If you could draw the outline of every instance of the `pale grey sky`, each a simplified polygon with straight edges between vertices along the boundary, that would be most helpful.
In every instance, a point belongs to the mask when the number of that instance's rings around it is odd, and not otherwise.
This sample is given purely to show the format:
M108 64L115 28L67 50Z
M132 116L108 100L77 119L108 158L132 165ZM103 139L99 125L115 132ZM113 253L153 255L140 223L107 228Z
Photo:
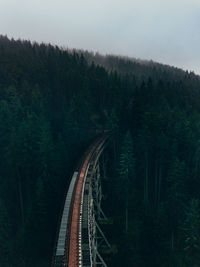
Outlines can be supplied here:
M200 0L0 0L0 34L6 34L10 37L26 39L33 41L44 42L48 42L71 48L85 49L99 52L105 54L109 53L145 59L151 59L163 63L172 65L193 71L200 74Z

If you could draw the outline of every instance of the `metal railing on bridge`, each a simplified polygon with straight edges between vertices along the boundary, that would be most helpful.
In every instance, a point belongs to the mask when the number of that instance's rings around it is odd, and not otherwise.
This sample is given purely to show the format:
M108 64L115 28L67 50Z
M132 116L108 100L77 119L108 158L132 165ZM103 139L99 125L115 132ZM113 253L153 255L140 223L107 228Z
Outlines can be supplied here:
M102 197L100 168L99 159L109 139L110 134L104 134L93 142L85 153L79 166L74 172L66 197L61 218L60 219L59 232L58 230L52 263L52 267L72 267L107 266L98 250L99 246L98 240L102 239L109 248L111 246L96 221L96 217L105 216L101 208L101 201Z

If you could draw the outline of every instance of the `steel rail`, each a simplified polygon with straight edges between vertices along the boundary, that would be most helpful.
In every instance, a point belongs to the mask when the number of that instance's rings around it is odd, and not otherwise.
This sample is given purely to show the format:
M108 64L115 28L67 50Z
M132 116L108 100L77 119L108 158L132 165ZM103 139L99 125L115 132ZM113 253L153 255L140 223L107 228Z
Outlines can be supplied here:
M102 137L96 141L96 143L92 146L87 155L77 179L78 179L77 184L75 191L75 196L73 206L72 217L71 222L70 233L69 254L69 256L68 267L76 267L81 266L81 262L79 260L79 248L80 218L80 214L82 199L83 190L88 168L89 168L89 164L95 153L97 151L96 156L98 156L98 153L106 141L109 135L105 135L107 136Z
M81 161L73 174L71 182L66 196L62 214L60 218L60 225L59 230L57 233L56 243L53 256L52 267L75 267L82 266L80 261L81 241L81 222L83 198L84 186L88 170L90 163L93 159L97 161L109 137L109 134L105 134L98 138L92 143L84 154Z

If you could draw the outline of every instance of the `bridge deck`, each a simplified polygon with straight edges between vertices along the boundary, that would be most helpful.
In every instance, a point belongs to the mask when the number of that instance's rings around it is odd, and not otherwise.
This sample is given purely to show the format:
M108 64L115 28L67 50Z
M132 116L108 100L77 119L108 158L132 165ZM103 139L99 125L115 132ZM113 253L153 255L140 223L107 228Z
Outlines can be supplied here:
M82 266L82 261L87 256L89 262L90 255L89 254L89 244L83 240L83 236L88 235L88 230L86 227L86 223L88 223L86 219L86 211L88 214L88 200L87 196L88 186L88 182L86 179L89 175L88 170L91 163L92 166L92 161L96 163L100 155L103 150L104 145L109 136L110 135L104 135L97 139L89 148L86 152L84 157L82 163L77 171L73 175L68 191L65 202L61 219L60 226L57 238L56 247L53 260L52 267L58 266L59 267L63 266L74 267Z

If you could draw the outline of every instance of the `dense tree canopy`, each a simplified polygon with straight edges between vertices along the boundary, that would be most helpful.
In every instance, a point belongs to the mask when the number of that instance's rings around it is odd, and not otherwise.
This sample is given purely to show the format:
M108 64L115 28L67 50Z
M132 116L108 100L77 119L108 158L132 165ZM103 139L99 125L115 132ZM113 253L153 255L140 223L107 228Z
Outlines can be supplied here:
M105 186L106 202L105 209L113 221L112 230L108 234L110 241L115 248L108 258L108 266L137 266L168 267L198 266L200 243L199 237L200 163L200 150L199 146L200 134L200 78L193 73L152 62L146 62L111 56L105 57L82 51L69 51L50 45L32 43L28 41L10 40L6 37L0 35L0 149L1 153L0 170L0 263L1 267L21 267L50 266L58 217L64 194L69 184L74 165L91 140L96 137L96 130L110 129L114 133L108 149Z

